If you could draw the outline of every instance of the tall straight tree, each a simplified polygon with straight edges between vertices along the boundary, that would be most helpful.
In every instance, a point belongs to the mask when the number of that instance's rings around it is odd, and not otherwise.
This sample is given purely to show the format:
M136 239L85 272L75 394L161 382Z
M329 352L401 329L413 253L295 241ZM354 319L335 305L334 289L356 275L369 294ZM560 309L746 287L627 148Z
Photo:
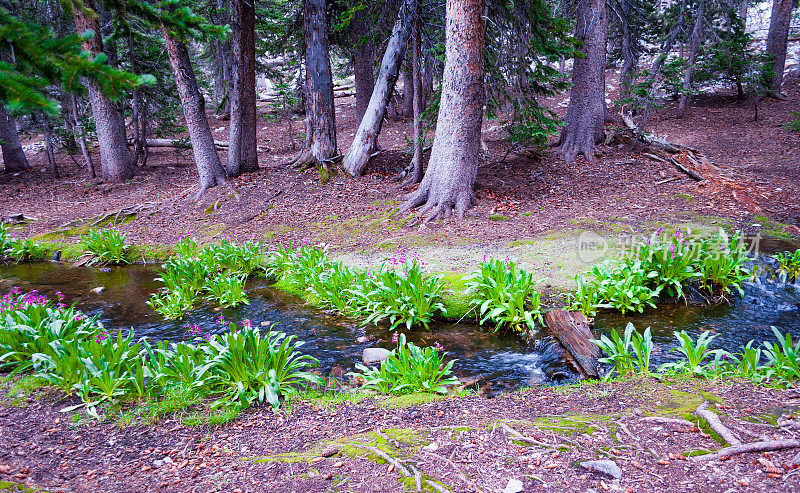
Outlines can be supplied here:
M237 176L244 172L258 171L256 112L255 64L255 15L254 0L232 0L233 13L232 17L233 71L233 86L230 98L230 132L227 162L227 174L232 177Z
M387 107L397 79L400 67L408 42L413 14L414 0L403 0L398 16L381 63L380 71L367 109L360 123L353 141L343 161L343 167L351 176L358 176L363 174L377 141L386 112Z
M23 171L29 168L29 164L21 144L18 132L16 120L8 114L2 101L0 101L0 146L2 149L2 153L4 168L7 173Z
M368 38L369 30L364 11L362 10L355 13L351 26L351 34L354 46L352 54L353 61L356 108L356 124L360 124L367 109L374 87L374 75L373 71L374 57L374 50L371 42Z
M109 97L104 93L96 82L88 79L85 83L87 88L90 100L94 122L100 150L101 168L101 175L104 182L121 182L136 175L137 169L128 148L124 121L121 115ZM92 31L94 35L83 42L83 49L96 57L103 52L103 46L98 18L94 0L85 0L73 3L73 12L76 30L79 34L88 31Z
M306 52L306 139L303 151L292 162L295 166L302 167L317 165L327 168L326 162L337 156L337 149L333 87L329 50L328 28L325 0L303 0L304 35Z
M401 211L421 206L420 213L429 221L441 216L446 218L454 213L461 218L474 201L474 185L477 173L480 146L483 111L485 100L484 73L485 59L486 5L485 0L446 0L446 35L445 64L441 92L441 99L432 151L428 167L418 189L407 196Z
M583 154L588 162L592 162L595 158L596 145L604 140L604 122L606 117L604 68L606 61L606 49L607 17L605 0L577 0L577 17L575 36L584 45L580 50L585 55L574 59L572 78L572 88L565 118L565 125L562 131L557 152L563 155L568 163L572 162L578 154Z
M705 0L699 0L695 14L695 21L690 42L690 48L686 71L684 72L683 90L679 100L678 109L676 114L677 118L682 118L685 116L691 85L693 71L702 37L702 30L705 18Z
M226 173L217 153L206 115L204 98L200 92L186 45L177 38L175 33L170 32L166 27L162 25L162 32L165 38L165 44L181 102L185 121L190 137L195 162L198 170L199 180L199 188L196 200L209 188L224 184L226 180Z
M766 41L766 53L770 58L771 71L767 74L770 78L766 82L771 94L776 97L781 97L781 88L783 80L783 76L787 53L788 37L792 14L793 7L797 5L797 0L773 0L772 10L768 35Z

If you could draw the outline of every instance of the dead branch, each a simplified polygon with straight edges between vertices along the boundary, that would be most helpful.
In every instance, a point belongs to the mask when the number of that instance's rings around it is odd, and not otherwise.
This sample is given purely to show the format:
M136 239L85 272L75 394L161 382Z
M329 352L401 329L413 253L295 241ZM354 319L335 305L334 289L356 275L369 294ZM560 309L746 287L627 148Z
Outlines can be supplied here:
M763 452L780 450L796 448L800 448L800 440L794 439L784 439L782 440L776 440L757 442L753 442L736 446L727 447L714 453L697 456L693 456L689 459L699 462L704 462L716 460L740 454L754 452Z
M542 447L548 448L569 447L565 444L551 444L534 439L535 438L528 437L515 430L502 421L500 427L509 434L513 436L515 440L522 441L534 445Z
M456 464L451 460L447 458L437 454L427 451L423 451L424 454L441 460L446 462L452 466L455 470L459 478L464 482L469 484L473 484L464 474Z
M678 169L697 181L704 181L705 179L699 174L683 165L678 161L672 157L668 160Z
M660 180L656 182L654 182L654 185L660 185L675 181L680 180L680 176L675 176L677 177L672 177Z
M384 459L390 464L394 466L395 470L407 477L413 477L413 475L405 465L401 462L393 458L384 452L379 449L375 447L369 446L353 443L354 447L361 448L367 450Z
M717 414L706 409L710 403L706 400L703 402L694 413L707 421L712 429L730 445L734 447L742 445L742 442L735 436L731 430L722 424Z
M644 417L640 418L640 421L646 421L662 423L683 425L693 427L696 425L688 420L677 418L671 418L656 416L652 416L650 417Z

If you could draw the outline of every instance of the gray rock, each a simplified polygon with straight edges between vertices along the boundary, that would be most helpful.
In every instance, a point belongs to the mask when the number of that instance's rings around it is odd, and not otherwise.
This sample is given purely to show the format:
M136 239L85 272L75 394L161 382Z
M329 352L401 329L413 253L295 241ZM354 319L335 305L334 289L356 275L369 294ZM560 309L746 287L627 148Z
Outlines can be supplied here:
M524 491L524 486L522 482L517 479L513 478L508 481L507 485L503 491L503 493L519 493Z
M583 467L600 473L615 479L620 479L622 476L622 471L614 461L608 460L595 460L593 461L586 461L579 463Z
M98 287L96 287L91 290L94 293L98 294L103 292L106 288L102 286Z
M163 467L164 463L162 460L156 460L152 462L152 463L155 468L158 468Z
M332 444L325 447L320 454L321 457L331 457L339 453L339 450L337 446L333 444Z
M362 361L368 365L378 363L384 361L392 353L388 350L383 348L364 348L362 355Z
M166 456L162 459L165 464L173 464L174 461L168 456Z

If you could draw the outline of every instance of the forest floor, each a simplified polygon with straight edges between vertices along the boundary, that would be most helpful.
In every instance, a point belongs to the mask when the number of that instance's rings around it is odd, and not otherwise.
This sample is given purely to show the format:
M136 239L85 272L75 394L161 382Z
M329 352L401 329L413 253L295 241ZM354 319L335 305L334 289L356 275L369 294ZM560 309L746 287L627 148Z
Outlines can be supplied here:
M416 491L508 491L641 492L800 491L800 449L734 455L727 460L699 461L690 453L720 449L720 438L693 414L705 400L743 442L797 437L800 432L800 391L767 388L743 382L711 382L687 377L659 380L648 377L636 377L626 380L523 390L502 394L492 399L476 396L430 399L421 403L405 398L383 399L355 394L361 399L294 399L277 413L263 406L245 411L230 425L190 427L186 418L195 410L190 407L150 425L140 417L126 420L118 413L102 424L90 419L75 420L59 410L75 403L54 391L11 389L4 385L0 420L0 490L20 484L48 491L156 491L299 492L350 491L363 492ZM601 471L583 466L583 461L607 461ZM417 471L421 488L415 486Z
M484 135L488 150L478 171L477 202L467 219L419 226L413 214L396 215L403 193L396 178L406 163L411 122L400 118L386 122L379 141L384 151L370 162L366 176L355 180L341 173L321 184L315 171L300 172L284 166L297 151L290 148L285 122L268 121L266 106L259 111L260 170L212 190L195 204L196 173L190 152L155 149L138 177L118 185L91 180L66 154L58 154L61 178L52 179L43 152L28 154L34 166L30 172L0 176L0 217L22 214L37 219L21 225L14 233L73 243L94 219L132 206L140 209L134 219L118 225L131 243L163 248L187 233L209 242L223 235L271 243L306 240L329 243L334 254L355 264L378 261L400 247L419 253L436 271L472 271L483 255L511 256L559 289L569 289L574 274L603 256L578 256L579 238L601 239L614 250L631 234L642 235L666 225L710 230L719 226L796 241L800 238L800 134L786 129L791 112L800 112L800 85L795 79L785 89L790 101L766 100L759 105L759 120L754 123L752 103L724 96L694 98L687 119L675 120L673 103L654 113L649 130L697 149L726 173L710 175L703 184L622 144L601 147L602 156L591 165L581 157L569 165L549 150L539 159L510 151L499 121L486 121ZM400 491L398 467L412 468L404 484L414 490L414 470L457 491L502 491L513 478L523 482L525 491L549 490L564 491L798 491L798 450L739 455L727 461L704 463L681 459L692 450L720 448L714 438L689 425L642 418L657 416L688 419L705 395L744 440L797 436L798 390L774 390L739 382L633 380L511 392L494 398L460 397L397 408L376 398L331 404L324 400L297 401L279 415L262 408L249 410L228 426L189 427L178 414L156 425L71 422L56 394L33 392L28 399L6 397L0 411L0 480L60 491ZM337 99L338 147L346 151L355 129L352 97ZM579 467L581 460L613 459L623 472L619 481ZM549 446L531 446L512 440L500 420L512 429ZM356 444L378 448L403 462L392 467ZM216 139L227 140L227 121L211 119ZM340 451L332 458L319 459L320 451L333 443ZM548 102L563 114L565 96ZM34 136L25 145L38 146Z

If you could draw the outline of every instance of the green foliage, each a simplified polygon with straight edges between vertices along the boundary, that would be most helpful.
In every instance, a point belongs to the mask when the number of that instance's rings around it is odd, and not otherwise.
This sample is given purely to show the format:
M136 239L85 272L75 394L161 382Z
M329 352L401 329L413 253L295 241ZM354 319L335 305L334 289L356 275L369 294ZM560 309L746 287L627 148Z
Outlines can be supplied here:
M299 385L306 383L316 383L319 378L306 370L318 364L316 358L300 353L297 349L304 343L295 341L295 336L287 337L284 333L269 331L262 337L259 329L246 326L237 331L231 323L229 333L219 336L213 336L201 348L205 353L205 363L196 369L195 376L197 380L196 387L204 392L220 396L215 405L231 405L241 408L248 408L252 403L268 401L275 408L279 407L280 398L290 396Z
M702 331L696 342L685 331L673 332L679 343L679 347L672 349L682 355L686 359L676 362L662 364L658 371L668 371L674 373L689 373L697 375L704 375L708 374L708 366L704 363L707 358L711 356L722 356L725 352L719 349L710 350L709 345L717 335L706 331Z
M11 243L4 254L7 256L13 258L19 262L32 262L44 260L47 255L47 248L38 242L30 238L25 238L16 237Z
M365 272L349 268L328 258L325 247L316 246L304 242L297 248L280 246L267 258L265 270L266 275L294 287L320 305L334 308L341 313L364 319L365 323L380 323L387 319L393 329L402 324L408 329L420 325L426 328L437 314L446 314L440 299L443 284L440 276L430 276L426 274L423 263L415 255L409 260L403 251L397 256L382 264L377 270Z
M536 330L538 324L544 326L540 304L540 294L534 289L538 281L534 280L533 275L520 268L512 260L498 260L493 258L481 263L478 271L472 273L467 279L468 292L476 294L471 303L479 309L480 325L490 321L496 324L496 331L508 326L512 331L530 334Z
M640 260L630 260L622 262L611 262L607 261L601 265L593 266L591 273L594 277L593 285L597 291L599 299L603 300L603 304L614 308L624 313L631 311L642 313L646 306L655 307L655 300L661 291L659 287L652 287L652 272L646 271Z
M738 231L730 237L720 228L717 236L702 242L701 248L695 268L699 273L700 285L711 293L719 293L723 296L734 289L743 294L741 283L752 276L752 272L742 265L748 260L748 247Z
M787 282L797 281L800 277L800 248L794 252L781 252L773 255L773 258L779 262L778 272L785 277Z
M600 293L595 284L587 280L583 274L575 275L576 287L575 293L567 293L567 304L566 309L580 311L588 317L595 317L599 308L611 308L612 306L604 302L600 297Z
M621 376L633 373L635 368L640 373L645 374L649 373L650 362L653 346L651 332L649 327L641 334L635 330L632 323L628 323L622 338L615 329L611 329L610 336L601 335L600 339L590 340L608 355L598 360L613 365L613 369ZM613 372L609 372L604 379L609 379Z
M777 339L777 343L764 342L765 349L764 354L768 360L767 367L766 377L778 379L780 381L791 381L800 379L800 341L794 344L790 333L782 334L773 326L772 331Z
M404 256L399 261L393 258L393 266L387 267L385 263L379 269L364 276L359 283L350 289L353 299L353 306L355 314L365 317L365 323L377 324L387 318L393 329L402 324L408 329L421 324L426 330L433 317L438 313L447 314L439 298L442 287L441 276L427 276L421 262L415 257L409 262Z
M694 266L698 257L698 250L696 244L691 241L685 241L687 237L679 228L667 242L664 237L654 234L644 243L640 244L638 251L638 258L647 277L658 291L664 291L671 296L683 296L683 286L689 281L702 275L694 270Z
M790 132L800 133L800 112L790 112L790 119L786 122L786 127Z
M447 387L458 384L459 380L453 376L451 370L455 360L451 360L445 364L443 360L447 353L442 351L439 346L422 348L406 341L405 334L400 334L397 341L398 345L384 361L380 364L380 368L369 367L359 364L355 366L360 371L351 374L365 381L364 387L375 390L383 394L408 394L417 392L446 393Z
M205 290L209 292L208 298L217 301L221 307L234 307L241 304L249 304L249 300L244 292L244 287L245 277L242 275L236 275L226 271L218 274L213 278L208 279L205 286Z
M125 243L125 234L115 230L99 231L91 228L87 233L81 236L81 241L84 251L92 255L89 265L98 264L125 264L129 263L127 256L130 246Z

